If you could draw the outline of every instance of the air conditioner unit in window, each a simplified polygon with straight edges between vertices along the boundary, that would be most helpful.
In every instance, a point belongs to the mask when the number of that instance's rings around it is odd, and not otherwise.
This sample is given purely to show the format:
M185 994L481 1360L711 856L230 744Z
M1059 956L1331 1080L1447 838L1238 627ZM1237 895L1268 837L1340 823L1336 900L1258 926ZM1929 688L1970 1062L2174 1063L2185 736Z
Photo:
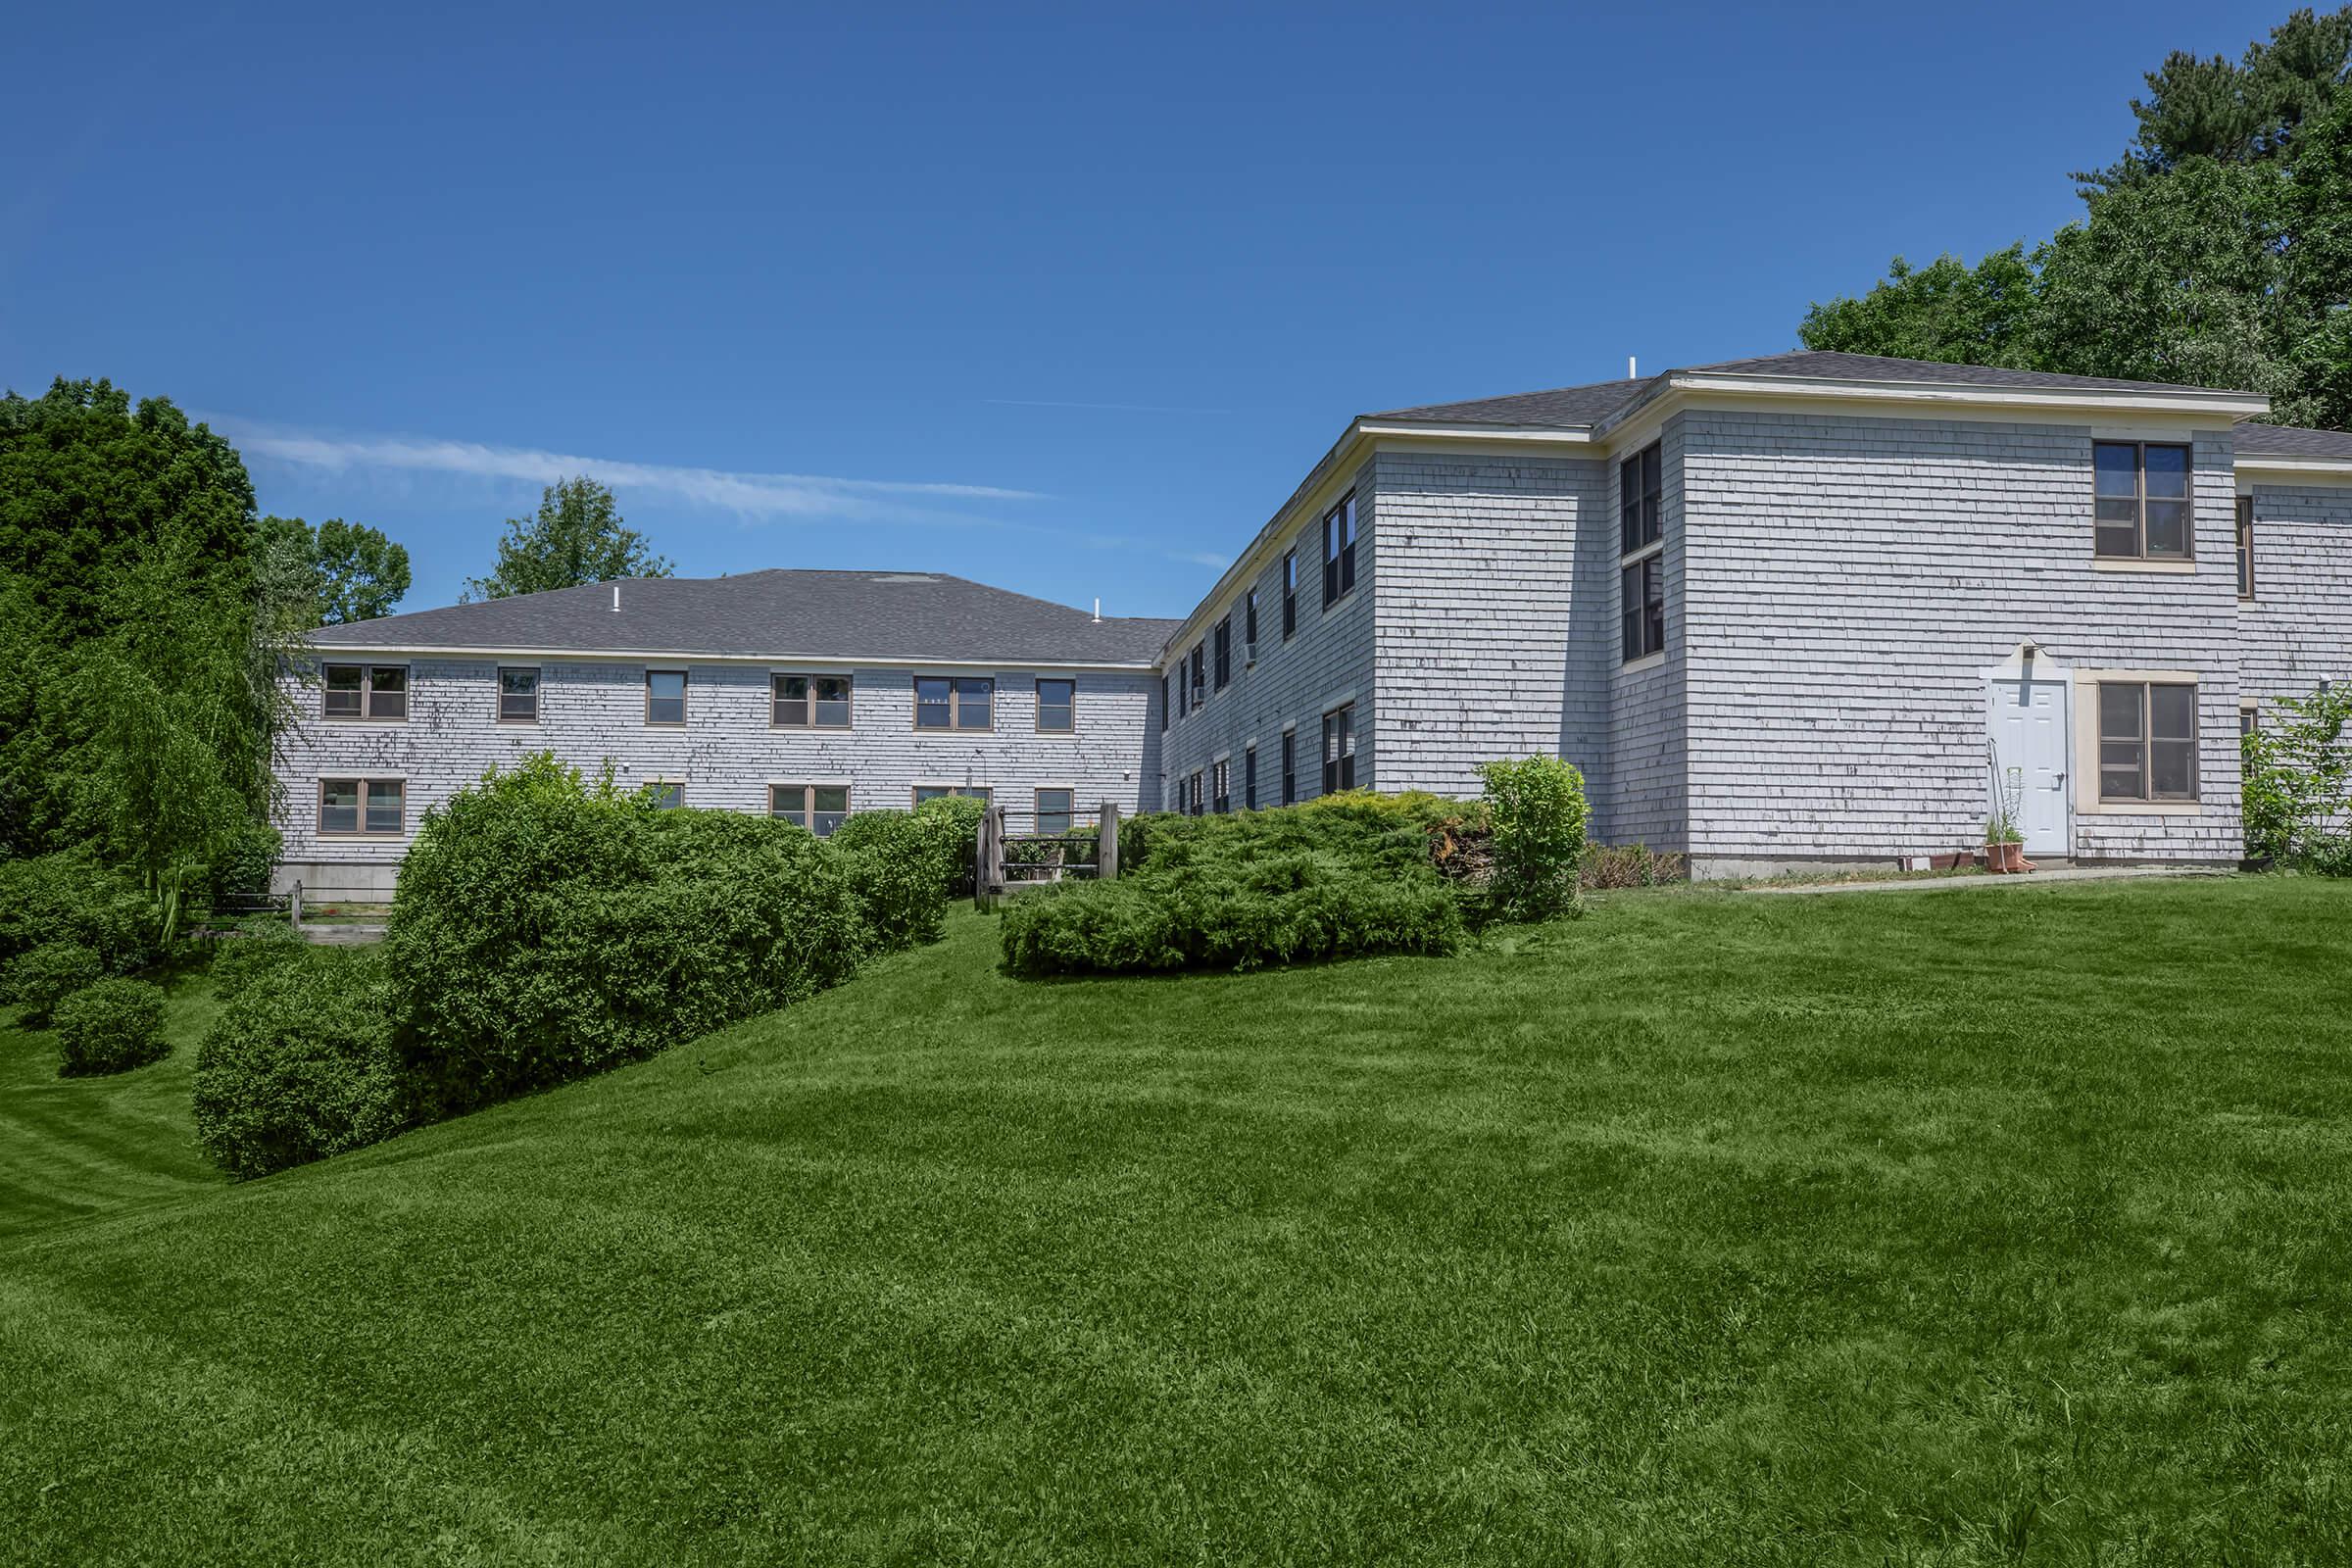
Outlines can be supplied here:
M1246 642L1244 646L1244 660L1245 667L1254 666L1257 657L1257 642L1252 639Z

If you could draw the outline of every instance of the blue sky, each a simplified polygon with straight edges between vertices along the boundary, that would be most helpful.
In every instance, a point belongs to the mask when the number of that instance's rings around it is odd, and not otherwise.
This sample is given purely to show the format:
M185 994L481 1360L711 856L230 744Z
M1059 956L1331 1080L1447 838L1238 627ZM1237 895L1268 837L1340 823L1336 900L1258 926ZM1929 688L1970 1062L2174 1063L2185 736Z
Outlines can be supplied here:
M0 63L12 156L0 189L0 383L32 394L62 372L169 396L238 439L267 511L376 522L411 548L416 609L448 602L555 474L589 470L615 486L624 515L691 574L783 565L929 567L1118 613L1183 613L1357 412L1574 383L1789 347L1808 301L1867 286L1892 254L1978 253L2076 216L2068 171L2108 161L2130 137L2127 101L2169 48L2236 54L2288 8L2146 0L2066 5L1529 8L1088 7L693 8L24 7Z

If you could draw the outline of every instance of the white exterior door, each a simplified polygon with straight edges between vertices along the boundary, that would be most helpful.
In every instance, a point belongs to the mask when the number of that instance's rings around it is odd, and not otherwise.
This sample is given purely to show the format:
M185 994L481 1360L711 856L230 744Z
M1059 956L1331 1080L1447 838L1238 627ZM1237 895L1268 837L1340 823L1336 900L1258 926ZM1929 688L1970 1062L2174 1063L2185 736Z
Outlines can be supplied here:
M2065 680L1995 678L1989 684L1989 736L1993 752L1987 780L1987 815L2001 808L2000 791L2013 783L2019 794L2019 825L2027 856L2066 857L2071 853L2071 814L2068 789L2069 685Z

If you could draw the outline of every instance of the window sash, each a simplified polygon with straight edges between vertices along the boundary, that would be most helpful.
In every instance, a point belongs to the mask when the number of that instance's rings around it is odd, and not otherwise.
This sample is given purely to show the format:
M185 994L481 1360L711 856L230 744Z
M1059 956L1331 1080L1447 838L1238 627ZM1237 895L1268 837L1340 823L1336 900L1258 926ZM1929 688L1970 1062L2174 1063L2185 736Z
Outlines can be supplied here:
M2098 788L2101 801L2197 801L2197 686L2185 683L2100 682L2098 688Z
M670 670L648 670L646 676L646 723L654 725L683 725L686 720L687 689L687 672Z
M503 722L536 722L538 718L538 702L541 670L537 668L502 667L498 671L499 693L498 718Z
M849 675L776 674L771 676L771 727L845 729L852 727L852 679Z
M1295 635L1297 620L1297 590L1298 586L1297 550L1293 549L1285 553L1283 560L1283 592L1282 636L1286 642Z
M1665 644L1664 575L1662 555L1654 554L1621 568L1621 662L1630 663L1663 651Z
M405 779L333 778L319 780L318 829L321 835L368 837L399 837L405 833Z
M1354 788L1355 741L1352 705L1347 705L1326 714L1323 720L1323 794Z
M1327 608L1351 591L1354 580L1356 535L1355 499L1351 491L1326 514L1323 520L1324 571L1323 604Z
M329 664L322 668L322 716L330 718L359 718L363 715L365 697L365 670L362 666Z
M1254 746L1246 749L1244 759L1244 808L1254 810L1257 807L1257 764L1256 750Z
M1246 591L1245 602L1245 657L1253 649L1259 635L1257 595L1253 587Z
M1039 788L1034 793L1036 831L1042 834L1069 834L1072 830L1074 811L1074 791L1067 788Z
M1216 690L1223 690L1231 681L1231 621L1228 615L1217 623L1213 636L1214 658L1214 685Z
M1230 760L1219 760L1211 765L1211 794L1213 810L1219 814L1229 813L1231 807L1230 776Z
M1197 644L1190 657L1190 679L1192 708L1197 710L1204 704L1206 692L1205 681L1204 644Z
M2094 556L2108 559L2193 560L2193 455L2191 447L2176 443L2099 441L2093 443L2094 512Z
M988 786L936 785L915 785L912 789L913 804L918 807L929 800L945 798L972 798L986 802L991 799L992 789Z
M914 728L923 730L985 731L993 728L993 677L927 677L917 676L914 681Z
M1042 733L1073 733L1075 728L1074 715L1075 681L1070 678L1039 679L1037 683L1037 730Z
M1282 737L1280 759L1281 772L1280 797L1282 806L1295 805L1297 800L1296 777L1296 734L1292 731L1285 731Z
M403 719L407 716L407 666L368 666L368 717L380 720Z
M323 664L321 716L330 719L404 720L407 716L408 665Z
M682 781L670 780L651 780L646 787L649 800L655 808L666 810L682 808L685 804L685 785Z
M1621 555L1631 555L1662 538L1662 443L1652 443L1649 447L1625 459L1620 466Z
M1169 727L1170 721L1171 683L1167 673L1163 671L1160 680L1159 729L1164 733Z
M2253 497L2241 496L2236 499L2235 543L2237 595L2242 601L2256 598L2253 551Z

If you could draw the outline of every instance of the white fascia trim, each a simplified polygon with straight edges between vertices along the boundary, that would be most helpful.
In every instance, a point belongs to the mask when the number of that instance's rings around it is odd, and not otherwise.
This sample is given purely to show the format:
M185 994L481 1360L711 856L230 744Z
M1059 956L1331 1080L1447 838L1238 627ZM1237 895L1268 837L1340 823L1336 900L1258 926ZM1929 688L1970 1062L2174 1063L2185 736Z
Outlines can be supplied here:
M1867 381L1751 375L1690 374L1673 377L1671 389L1695 394L1745 396L1759 395L1886 402L1970 405L2002 409L2100 409L2222 416L2234 420L2259 417L2271 412L2268 398L2261 394L2193 389L2175 392L2144 389L1996 387L1929 382Z
M1591 447L1597 443L1592 425L1538 426L1471 425L1437 423L1411 423L1359 421L1355 429L1368 438L1432 438L1446 441L1483 444L1505 443L1549 446Z
M2352 481L2352 458L2239 455L2234 459L2234 469L2239 476L2269 475L2292 478L2317 478Z
M651 663L664 668L683 664L774 665L783 670L889 667L1012 672L1079 670L1148 672L1157 667L1151 662L1040 662L987 659L920 658L856 658L792 654L715 654L677 651L556 650L505 647L404 644L357 645L312 645L293 651L290 657L308 657L322 662L338 662L346 656L444 657L468 659L603 663Z

